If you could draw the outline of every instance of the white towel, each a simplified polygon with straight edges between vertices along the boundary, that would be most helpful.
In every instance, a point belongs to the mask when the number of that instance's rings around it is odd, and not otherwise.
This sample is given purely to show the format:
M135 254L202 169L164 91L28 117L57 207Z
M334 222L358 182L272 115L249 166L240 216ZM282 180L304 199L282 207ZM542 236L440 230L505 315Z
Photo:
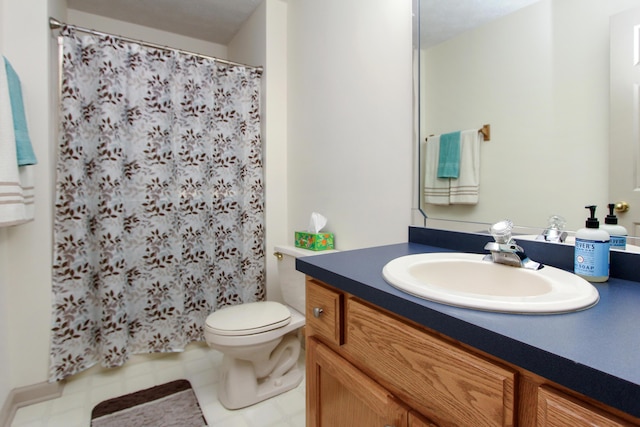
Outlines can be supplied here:
M461 131L460 147L461 151L460 158L460 170L458 179L451 179L450 186L450 196L449 200L451 204L477 204L479 199L480 163L480 142L482 139L482 135L477 129Z
M33 198L34 194L32 166L18 167L16 144L13 116L11 108L9 89L7 81L6 69L3 62L0 67L0 226L8 226L20 224L32 220L34 211Z
M424 156L423 160L424 166L424 202L429 204L442 205L450 205L450 178L437 178L438 167L440 136L436 135L428 137L424 147Z

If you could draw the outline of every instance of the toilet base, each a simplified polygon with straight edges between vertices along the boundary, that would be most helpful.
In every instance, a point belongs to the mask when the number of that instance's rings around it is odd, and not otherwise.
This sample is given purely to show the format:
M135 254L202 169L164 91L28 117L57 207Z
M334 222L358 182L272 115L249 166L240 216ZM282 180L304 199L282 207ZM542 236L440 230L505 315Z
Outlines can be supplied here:
M232 410L239 409L250 406L295 388L301 383L304 375L302 370L298 368L294 368L282 377L274 380L269 380L260 384L255 394L246 392L242 399L231 399L225 390L220 386L218 390L218 397L221 404L226 408Z
M300 352L300 342L295 333L290 333L283 338L267 359L259 361L255 360L250 361L230 357L225 354L223 361L220 381L218 385L218 399L226 409L238 409L247 407L295 388L301 383L304 376L304 370L298 366L298 359ZM268 373L264 373L264 377L260 378L260 371L265 369L265 366L269 366Z

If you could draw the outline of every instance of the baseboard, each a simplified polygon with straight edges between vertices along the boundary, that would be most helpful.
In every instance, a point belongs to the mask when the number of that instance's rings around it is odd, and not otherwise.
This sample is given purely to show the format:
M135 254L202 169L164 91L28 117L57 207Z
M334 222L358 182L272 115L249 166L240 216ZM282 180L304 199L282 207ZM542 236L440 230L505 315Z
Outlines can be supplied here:
M36 384L17 388L11 390L0 412L0 427L10 427L16 412L21 407L26 406L48 400L60 397L64 386L63 382L56 382L52 383L46 382Z

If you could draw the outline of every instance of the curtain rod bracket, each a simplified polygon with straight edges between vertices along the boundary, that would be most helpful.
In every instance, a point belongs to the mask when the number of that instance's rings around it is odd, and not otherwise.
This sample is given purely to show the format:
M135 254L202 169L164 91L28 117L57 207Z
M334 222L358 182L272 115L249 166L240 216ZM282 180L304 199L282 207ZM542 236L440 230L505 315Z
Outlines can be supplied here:
M54 30L57 29L61 28L63 25L62 23L54 18L50 17L49 19L49 23L50 29Z

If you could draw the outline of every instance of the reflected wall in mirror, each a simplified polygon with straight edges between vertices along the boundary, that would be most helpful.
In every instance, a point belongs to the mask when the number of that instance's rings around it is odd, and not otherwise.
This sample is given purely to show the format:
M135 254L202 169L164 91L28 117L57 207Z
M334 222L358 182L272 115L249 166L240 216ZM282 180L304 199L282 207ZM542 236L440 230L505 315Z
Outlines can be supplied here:
M516 224L543 229L551 215L562 215L567 221L567 229L574 230L583 226L588 213L583 206L598 204L597 216L603 221L609 201L609 16L638 6L638 0L541 0L435 45L429 45L423 38L419 52L419 154L420 172L417 186L420 208L427 218L486 223L509 217ZM437 205L424 203L424 149L426 136L480 127L487 123L491 125L491 140L480 144L480 179L479 202L474 205ZM429 3L437 0L420 0L420 37L425 35L425 14L433 13ZM439 14L444 14L447 7L463 7L464 1L438 1Z

